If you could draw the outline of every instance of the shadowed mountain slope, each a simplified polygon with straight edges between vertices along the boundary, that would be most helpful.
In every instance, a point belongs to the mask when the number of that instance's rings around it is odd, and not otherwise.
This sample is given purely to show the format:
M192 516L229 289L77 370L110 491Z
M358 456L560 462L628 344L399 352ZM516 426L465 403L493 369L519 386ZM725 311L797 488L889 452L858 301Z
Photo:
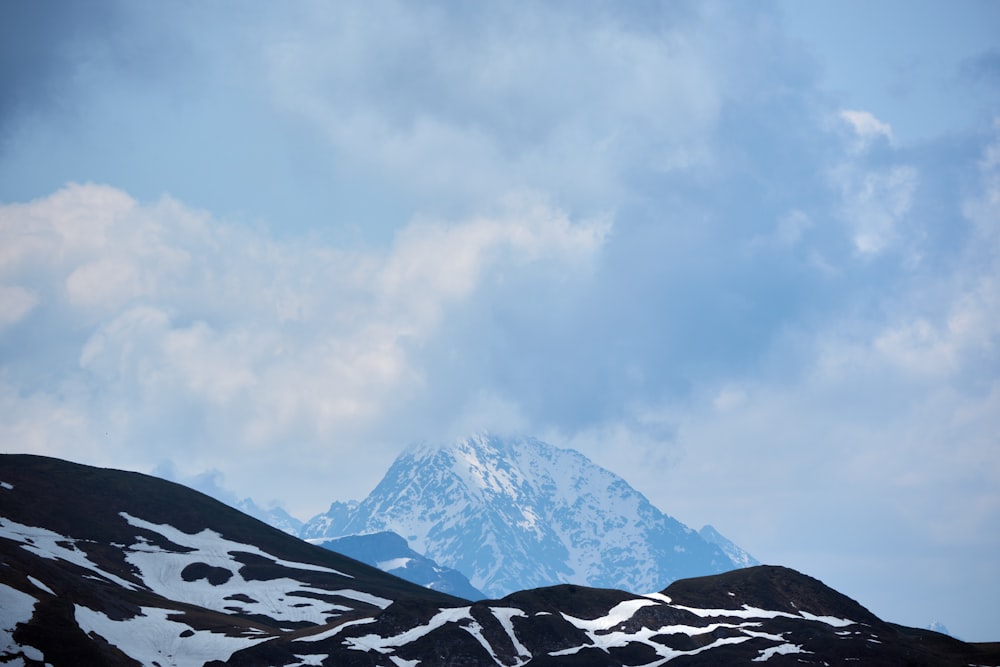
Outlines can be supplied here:
M443 568L433 561L412 550L401 536L389 531L383 532L348 536L327 540L312 541L313 543L326 549L346 555L376 567L381 570L425 587L459 597L474 600L479 600L487 597L472 586L464 575L450 568Z

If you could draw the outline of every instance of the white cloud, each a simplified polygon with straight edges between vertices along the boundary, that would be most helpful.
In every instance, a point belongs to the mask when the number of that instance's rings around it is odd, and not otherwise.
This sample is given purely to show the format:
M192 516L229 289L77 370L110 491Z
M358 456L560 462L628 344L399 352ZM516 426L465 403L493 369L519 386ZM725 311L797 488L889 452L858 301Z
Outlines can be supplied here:
M406 412L409 400L428 390L417 356L423 344L436 335L449 310L471 299L483 285L494 285L506 271L537 272L538 280L569 280L588 273L611 228L608 220L573 221L537 197L514 198L496 215L455 222L419 221L402 228L389 250L344 251L309 240L278 241L265 232L220 222L168 198L146 206L106 186L74 185L33 203L0 207L6 277L26 287L2 293L18 308L18 320L30 322L31 296L56 314L62 334L54 341L30 342L20 356L29 367L4 366L10 392L4 406L8 446L117 465L174 459L190 466L223 468L237 484L260 475L275 456L300 469L325 449L325 466L336 466L330 448L346 455L378 429L395 434L394 448L412 437L392 416ZM58 424L89 423L98 412L112 442L97 440L91 447L65 434ZM57 386L38 389L29 410L18 397L18 382L31 383L39 376L56 378ZM460 418L458 405L438 428ZM15 415L35 414L30 424ZM39 416L51 409L53 420Z
M722 388L716 395L712 401L712 405L715 410L723 413L728 412L741 406L748 398L746 391L741 388L730 386Z
M429 222L417 222L404 229L398 236L391 252L375 276L378 297L386 302L389 308L410 313L410 326L424 327L436 321L436 311L451 301L466 297L480 283L482 271L492 266L535 261L547 257L561 261L571 267L582 261L586 263L601 246L610 230L608 220L593 220L575 226L565 215L550 209L543 201L530 197L512 200L512 208L503 216L495 218L477 218L459 225Z
M118 306L141 294L138 269L130 262L112 259L100 259L75 269L66 279L66 291L71 304L83 306L104 306L109 307Z
M265 93L278 108L319 128L338 154L387 176L397 187L435 198L489 200L513 188L540 187L562 199L602 203L620 195L622 177L639 165L669 171L711 161L711 136L726 97L741 79L729 73L720 54L735 43L709 38L704 22L729 28L725 15L678 11L655 27L620 21L584 5L572 17L545 5L521 4L516 11L485 5L462 12L443 11L439 6L383 3L377 13L334 4L310 7L308 21L269 37L262 50Z
M777 221L774 229L765 235L757 235L750 242L750 250L772 247L780 249L789 249L799 244L803 237L815 224L811 217L803 211L794 208L781 216Z
M887 168L869 168L862 163L848 161L840 165L831 172L832 181L842 196L842 216L849 227L852 243L855 250L862 257L873 258L892 248L901 235L900 227L910 210L918 183L918 170L911 165L898 165Z
M698 390L683 404L667 401L658 407L662 419L676 426L677 461L646 487L653 500L695 523L710 521L758 557L805 569L844 590L862 592L874 612L900 622L915 623L914 608L899 591L928 573L981 568L977 553L996 551L1000 516L1000 374L1000 286L1000 212L993 143L980 163L981 190L963 204L972 229L945 272L915 273L893 290L873 290L862 314L845 311L814 329L802 322L773 341L773 349L755 374L721 379ZM920 593L960 617L975 596L954 598L954 578L946 577ZM857 554L856 544L839 543L844 536L862 544L867 569L845 563ZM924 554L920 561L899 556L900 552ZM644 480L643 465L628 476Z
M875 117L871 112L860 110L841 110L838 117L851 128L855 136L854 150L858 152L864 151L881 137L891 144L894 140L891 126Z

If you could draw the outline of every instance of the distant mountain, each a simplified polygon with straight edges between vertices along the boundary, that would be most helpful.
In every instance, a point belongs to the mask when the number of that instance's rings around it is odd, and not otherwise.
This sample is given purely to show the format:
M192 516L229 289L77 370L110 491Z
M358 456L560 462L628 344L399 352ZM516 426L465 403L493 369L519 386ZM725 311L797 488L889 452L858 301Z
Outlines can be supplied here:
M925 629L950 636L954 636L944 624L938 621L935 621L927 625Z
M313 542L319 546L346 555L376 567L383 571L428 588L471 600L480 600L486 597L483 593L474 588L463 574L449 568L442 567L430 559L410 549L404 538L390 531L371 534L357 535Z
M348 524L358 505L358 501L336 501L332 502L327 512L314 517L300 527L299 536L311 541L321 538L328 539L344 536L350 534L343 531L342 527Z
M240 511L279 529L291 535L298 535L304 525L302 521L294 517L280 507L265 509L248 497L232 505Z
M392 667L403 665L590 666L716 665L789 664L892 666L1000 665L1000 644L967 644L941 634L885 623L856 602L813 579L786 568L758 566L707 577L677 581L661 593L638 595L622 591L565 585L516 592L500 600L466 601L411 584L350 558L303 542L189 488L140 474L94 468L37 456L0 455L0 664L70 666L306 665Z
M257 504L251 497L240 498L222 485L224 475L217 469L207 470L195 475L187 475L180 473L172 462L164 461L153 470L153 475L165 480L178 483L203 493L287 533L298 536L304 522L292 516L280 507L274 506L266 509Z
M705 525L698 532L699 536L707 542L715 545L721 549L736 567L749 567L761 564L747 552L722 535L712 525Z
M468 576L473 586L496 598L523 588L566 583L640 591L658 590L678 578L717 573L757 563L747 554L707 526L701 535L656 508L627 482L573 450L561 449L531 438L504 439L481 434L446 446L416 446L400 455L370 495L358 504L334 503L330 511L307 522L300 535L309 539L385 531L401 534L413 549Z

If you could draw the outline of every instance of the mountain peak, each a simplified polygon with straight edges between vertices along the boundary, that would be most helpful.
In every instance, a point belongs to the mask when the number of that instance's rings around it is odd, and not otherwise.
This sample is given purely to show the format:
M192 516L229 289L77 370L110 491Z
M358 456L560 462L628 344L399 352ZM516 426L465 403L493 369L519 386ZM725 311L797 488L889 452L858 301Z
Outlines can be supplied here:
M442 445L422 444L408 448L393 464L371 494L348 517L321 515L308 523L303 534L311 539L390 530L402 535L414 550L469 576L473 585L489 595L501 596L521 588L565 583L636 590L658 590L677 578L721 572L747 563L734 561L720 545L706 539L658 509L620 477L594 463L577 451L559 448L531 437L503 437L483 432Z

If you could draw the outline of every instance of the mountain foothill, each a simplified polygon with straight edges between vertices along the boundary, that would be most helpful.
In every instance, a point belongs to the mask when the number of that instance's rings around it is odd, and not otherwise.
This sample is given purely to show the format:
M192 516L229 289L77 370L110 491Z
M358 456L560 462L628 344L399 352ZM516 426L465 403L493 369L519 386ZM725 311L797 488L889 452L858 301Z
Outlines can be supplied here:
M489 665L739 665L743 664L1000 665L1000 644L967 643L937 632L905 627L882 620L855 601L807 575L785 567L761 565L710 527L696 532L659 511L621 479L575 453L532 440L478 436L444 447L413 447L399 457L373 492L359 503L340 503L291 534L183 485L134 472L98 468L36 455L0 454L0 664L39 665Z

